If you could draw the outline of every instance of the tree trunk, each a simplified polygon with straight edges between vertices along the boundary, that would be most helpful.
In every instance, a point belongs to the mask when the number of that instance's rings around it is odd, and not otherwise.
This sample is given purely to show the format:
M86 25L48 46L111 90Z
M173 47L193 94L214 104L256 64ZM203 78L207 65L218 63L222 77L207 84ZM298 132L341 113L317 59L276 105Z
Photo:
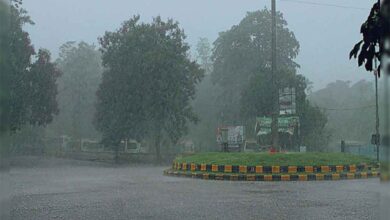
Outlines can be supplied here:
M161 164L161 157L160 144L161 138L160 134L157 134L155 140L156 157L156 162L157 164Z
M119 144L115 146L115 163L118 164L119 164Z

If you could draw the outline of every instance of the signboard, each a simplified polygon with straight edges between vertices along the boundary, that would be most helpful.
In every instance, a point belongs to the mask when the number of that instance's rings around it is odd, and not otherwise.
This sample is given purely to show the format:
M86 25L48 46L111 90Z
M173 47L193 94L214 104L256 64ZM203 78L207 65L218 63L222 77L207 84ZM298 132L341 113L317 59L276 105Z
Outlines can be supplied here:
M220 143L226 143L230 145L234 145L241 144L243 143L245 139L244 134L244 127L242 126L228 126L224 127L218 128L217 133L217 142Z
M279 107L280 111L279 114L282 115L292 115L296 114L296 93L295 88L285 88L279 90Z
M287 133L291 135L293 135L295 131L295 129L299 129L300 124L299 121L299 117L295 116L291 116L289 117L279 117L278 120L278 131L283 133ZM266 135L271 133L271 129L272 119L271 117L260 117L256 118L256 123L255 130L257 135Z
M234 126L230 127L229 126L228 133L228 143L231 144L238 144L243 143L244 137L244 127L242 126Z
M378 134L373 134L371 140L371 144L374 145L380 145L380 135Z

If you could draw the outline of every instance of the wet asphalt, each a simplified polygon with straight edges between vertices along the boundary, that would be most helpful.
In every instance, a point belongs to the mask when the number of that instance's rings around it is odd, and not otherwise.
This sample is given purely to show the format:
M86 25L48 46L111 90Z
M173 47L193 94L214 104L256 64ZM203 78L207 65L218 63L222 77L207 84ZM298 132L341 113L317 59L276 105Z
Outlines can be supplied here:
M236 182L192 179L163 176L163 170L167 167L160 167L140 165L127 165L115 166L91 162L82 162L69 160L52 159L35 164L30 164L12 168L10 172L11 193L10 206L10 218L15 220L74 219L168 219L315 219L378 219L379 193L378 189L380 184L378 179L331 181L307 182Z

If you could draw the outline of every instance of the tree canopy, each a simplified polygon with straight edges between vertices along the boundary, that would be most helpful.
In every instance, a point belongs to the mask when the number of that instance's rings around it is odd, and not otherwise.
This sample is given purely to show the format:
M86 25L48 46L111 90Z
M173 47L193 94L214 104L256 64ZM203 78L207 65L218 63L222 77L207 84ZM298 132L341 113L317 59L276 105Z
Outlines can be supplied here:
M190 104L195 95L195 88L203 76L203 72L195 62L191 61L188 56L189 46L184 42L185 35L178 23L172 20L164 21L159 17L154 18L151 23L141 23L138 15L124 22L120 29L114 32L106 32L104 36L99 39L101 46L103 65L105 69L101 83L97 92L96 128L102 132L104 142L115 143L125 139L137 139L150 138L154 139L158 159L160 159L160 145L162 138L167 137L174 143L186 133L188 122L198 120Z
M90 45L84 42L77 43L75 42L67 42L61 46L59 57L56 62L63 74L58 80L59 93L58 98L60 113L55 119L50 127L50 131L53 136L67 135L76 139L83 138L97 138L98 135L93 125L93 115L95 114L96 92L101 79L102 70L101 59L101 54L94 45Z
M5 1L0 0L0 67L1 73L0 88L0 133L4 132L8 128L9 124L9 93L9 85L10 81L9 77L10 67L9 55L11 51L9 41L10 43L10 13L9 9L10 9L9 5L4 2Z
M358 65L361 66L365 63L365 69L368 71L374 71L374 60L377 59L380 63L382 55L385 51L383 46L385 38L390 32L390 23L389 18L384 16L390 12L381 13L381 7L379 1L373 5L373 6L367 19L362 25L360 31L364 38L356 44L353 48L350 53L350 59L353 57L358 59ZM383 3L384 8L388 11L389 7L389 3ZM380 76L381 65L379 65L378 72L378 76Z
M272 99L279 94L273 94L273 86L270 82L274 76L278 88L292 87L296 89L297 103L297 114L300 118L301 124L301 139L295 141L310 145L313 150L326 142L326 138L318 138L324 135L324 128L327 120L325 115L318 108L311 106L306 97L306 92L309 82L304 76L297 74L297 70L300 66L294 60L298 55L300 46L294 34L287 26L287 22L283 17L282 13L278 12L276 15L277 49L277 69L273 77L271 73L271 12L266 9L262 10L253 12L248 12L246 16L239 24L234 26L227 31L221 33L215 42L212 56L213 62L213 69L212 76L213 82L222 87L222 92L217 101L224 106L220 109L222 123L229 124L235 124L239 123L249 126L247 131L250 131L254 125L254 119L258 116L271 116L273 109ZM318 134L316 138L312 138L314 134Z
M7 59L2 65L6 66L2 71L2 81L6 86L6 91L2 91L3 97L2 105L7 106L4 113L2 109L2 129L8 131L14 131L20 129L22 125L26 124L39 125L45 125L53 120L53 115L58 114L58 108L56 99L57 91L56 79L60 76L60 72L51 60L50 54L47 50L41 49L36 53L31 43L28 33L22 29L24 25L33 23L25 10L20 7L20 3L17 2L9 7L9 28L7 33L1 35L3 59ZM10 46L3 51L4 44Z
M238 120L240 113L240 107L241 93L248 85L255 75L262 74L264 80L270 80L271 54L271 12L267 9L253 12L248 12L246 16L238 25L234 25L230 30L220 33L218 38L214 43L214 49L212 58L214 62L212 76L213 82L223 86L223 94L220 98L221 102L225 103L226 107L223 115L229 120ZM299 51L299 43L296 39L294 33L287 28L287 23L284 19L282 13L277 13L277 52L278 71L295 73L296 68L300 66L294 60Z

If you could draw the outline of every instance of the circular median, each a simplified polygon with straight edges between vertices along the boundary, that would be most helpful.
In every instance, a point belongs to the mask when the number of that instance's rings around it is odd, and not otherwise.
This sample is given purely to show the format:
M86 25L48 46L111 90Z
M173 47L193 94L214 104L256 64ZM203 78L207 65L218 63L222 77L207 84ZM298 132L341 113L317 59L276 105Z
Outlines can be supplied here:
M354 155L335 153L279 153L275 154L263 153L203 153L177 157L174 161L171 169L164 171L165 175L180 177L188 177L201 179L255 181L300 181L323 180L360 179L380 176L378 165L373 159Z

